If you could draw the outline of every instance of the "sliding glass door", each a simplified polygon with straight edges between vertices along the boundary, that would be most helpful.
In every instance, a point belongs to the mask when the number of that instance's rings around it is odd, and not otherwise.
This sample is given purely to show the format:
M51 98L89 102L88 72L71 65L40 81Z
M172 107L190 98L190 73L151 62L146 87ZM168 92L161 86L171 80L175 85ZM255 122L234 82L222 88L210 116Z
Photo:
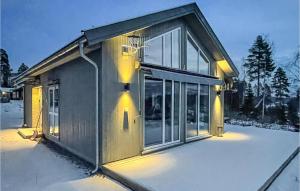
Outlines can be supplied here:
M186 105L186 129L187 137L193 137L198 135L198 122L197 118L198 114L198 88L197 84L186 84L186 100L187 98Z
M209 87L208 85L192 84L186 84L186 137L189 138L195 137L207 134L209 133Z
M146 147L163 143L163 136L162 138L163 130L163 81L159 79L154 79L146 78L145 81L145 98L144 102L145 114L145 128L144 132L145 136L145 145Z
M163 146L163 145L179 141L180 131L180 126L179 128L180 120L180 83L175 81L145 77L145 81L144 108L144 147L148 148L155 146Z

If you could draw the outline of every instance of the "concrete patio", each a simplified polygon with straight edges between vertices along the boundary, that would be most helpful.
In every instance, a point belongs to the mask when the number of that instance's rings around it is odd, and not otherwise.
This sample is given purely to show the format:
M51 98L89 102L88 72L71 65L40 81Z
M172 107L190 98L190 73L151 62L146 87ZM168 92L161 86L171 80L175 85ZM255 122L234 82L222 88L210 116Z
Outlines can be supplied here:
M105 165L105 168L121 178L147 189L164 191L173 190L227 190L248 191L258 190L267 180L284 162L295 150L299 145L299 134L286 131L279 131L250 127L228 126L226 128L226 132L223 137L214 137L201 141L194 142L170 149L148 155L136 157L112 163Z

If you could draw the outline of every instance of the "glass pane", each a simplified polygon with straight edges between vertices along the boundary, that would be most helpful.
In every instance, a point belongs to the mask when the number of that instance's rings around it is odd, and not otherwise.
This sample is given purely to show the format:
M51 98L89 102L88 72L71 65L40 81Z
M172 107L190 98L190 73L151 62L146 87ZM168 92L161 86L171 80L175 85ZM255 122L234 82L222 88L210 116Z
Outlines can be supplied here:
M144 103L145 103L144 107L145 113L145 147L149 146L162 143L162 112L163 106L162 108L163 86L163 81L161 80L153 79L149 78L145 78L145 99Z
M49 92L49 100L48 98L49 102L49 111L52 112L53 112L53 105L54 107L53 98L53 89L50 89Z
M158 37L145 42L144 60L145 63L150 64L158 65L162 65L162 37Z
M180 96L180 83L178 82L174 82L174 120L173 124L174 126L173 135L174 141L177 140L179 140L179 119L180 115L179 117Z
M179 68L180 58L180 30L176 30L172 32L172 67L175 68Z
M198 96L198 85L194 84L187 84L187 88L186 86L187 92L187 108L186 112L187 117L186 121L187 133L187 137L191 137L196 136L198 135L197 118L197 114Z
M54 125L54 118L53 114L49 114L49 127L50 135L53 135L53 131L54 127L53 129Z
M200 108L199 117L200 125L199 123L200 129L200 133L208 133L209 125L209 86L205 85L200 85Z
M164 35L164 49L163 51L164 61L163 65L167 67L171 67L171 58L172 54L171 41L171 33L166 33L168 34Z
M172 123L171 125L172 118L171 120L172 112L172 81L166 80L165 83L165 142L169 142L172 141Z
M199 59L199 72L202 74L208 74L209 70L207 69L209 69L209 65L208 61L201 52L200 54Z
M191 39L188 39L187 44L187 70L195 72L198 72L198 51L197 47L192 43L194 42L191 42Z
M59 133L58 117L59 116L54 116L54 128L53 132L54 136L58 137Z
M57 113L58 113L58 109L59 105L58 107L59 101L59 94L57 93L59 93L58 89L55 89L54 94L54 112Z

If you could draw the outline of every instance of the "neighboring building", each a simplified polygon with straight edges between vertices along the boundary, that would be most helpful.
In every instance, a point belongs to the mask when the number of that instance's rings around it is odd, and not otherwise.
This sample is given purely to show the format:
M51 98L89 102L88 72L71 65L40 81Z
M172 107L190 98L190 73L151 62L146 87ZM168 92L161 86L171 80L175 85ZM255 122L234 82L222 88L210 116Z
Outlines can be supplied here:
M84 31L81 36L28 70L15 80L16 85L24 85L24 109L25 123L29 126L33 126L38 123L39 114L42 109L41 126L45 138L53 141L77 155L94 164L99 160L99 165L143 154L154 150L185 143L218 134L218 128L223 128L223 94L222 87L225 81L231 81L232 77L238 76L238 71L197 6L193 3L179 7Z

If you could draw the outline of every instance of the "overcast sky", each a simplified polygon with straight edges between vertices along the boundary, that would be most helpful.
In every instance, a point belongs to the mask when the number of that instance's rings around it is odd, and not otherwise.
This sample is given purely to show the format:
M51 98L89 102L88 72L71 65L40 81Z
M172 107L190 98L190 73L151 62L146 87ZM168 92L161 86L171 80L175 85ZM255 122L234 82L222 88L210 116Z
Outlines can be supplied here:
M1 47L8 52L10 64L15 71L22 62L29 66L32 66L77 37L81 34L81 30L122 20L169 8L178 6L192 2L187 0L112 0L107 1L101 0L26 0L1 0ZM258 34L262 34L267 35L270 41L274 43L275 58L278 63L283 63L294 54L299 46L299 7L298 0L198 0L197 3L209 23L232 59L240 70L241 59L247 56L250 47Z

